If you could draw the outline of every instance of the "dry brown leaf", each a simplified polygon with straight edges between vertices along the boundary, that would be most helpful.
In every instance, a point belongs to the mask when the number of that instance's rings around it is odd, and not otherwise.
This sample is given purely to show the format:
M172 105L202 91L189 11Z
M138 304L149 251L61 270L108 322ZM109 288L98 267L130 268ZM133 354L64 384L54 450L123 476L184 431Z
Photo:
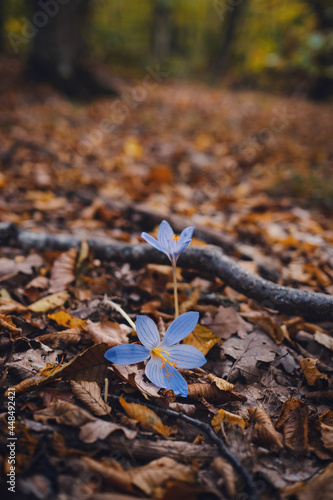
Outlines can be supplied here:
M101 392L100 388L96 382L92 381L72 381L70 382L74 395L96 415L99 416L104 416L110 414L111 410L111 407L105 403L101 396Z
M268 414L261 408L256 407L252 407L247 409L250 417L250 421L252 425L251 440L255 443L268 449L272 449L273 451L277 451L283 448L283 444L280 436L275 429Z
M333 389L327 389L329 390L311 392L306 394L306 398L307 398L315 402L320 403L333 402Z
M318 361L317 359L313 358L305 358L300 361L301 368L308 384L309 385L311 386L318 385L318 383L329 380L327 375L322 373L317 369L316 365Z
M234 469L232 465L227 461L221 457L215 457L211 464L211 468L215 473L223 478L225 488L230 499L234 499L236 495L237 490L236 485L236 477Z
M65 327L69 329L72 329L77 328L82 330L86 330L86 322L82 319L71 316L70 314L65 311L59 311L57 312L52 314L48 314L48 317L54 321L58 324Z
M127 366L112 364L113 365L109 368L113 371L123 380L129 383L133 387L141 391L142 393L155 398L163 397L159 394L160 388L149 381L145 380L145 369L138 369L136 365Z
M331 350L333 350L333 337L319 331L316 331L314 335L314 339L320 344Z
M63 291L46 296L30 305L28 309L33 312L39 313L39 312L43 313L56 308L63 306L70 296L67 292Z
M180 463L168 457L163 457L153 461L142 467L132 469L128 471L132 481L132 484L148 495L153 495L154 491L158 491L167 481L176 481L189 482L191 483L195 481L196 475L192 468L192 467Z
M87 423L82 426L80 432L79 436L82 441L89 444L96 442L98 440L104 440L112 433L119 430L123 431L127 439L134 439L137 435L137 431L128 428L117 424L100 419L95 420Z
M41 422L45 424L50 420L55 420L58 424L62 424L71 426L75 427L79 427L87 423L95 420L95 417L85 410L75 405L63 400L59 400L59 401L49 404L48 407L41 410L35 411L34 415L34 419Z
M9 330L16 333L20 333L22 331L21 328L17 328L10 317L0 314L0 332L2 332L4 330Z
M83 456L81 460L83 464L88 470L92 471L100 477L103 478L103 483L107 484L120 491L127 493L134 493L134 489L132 485L131 478L128 473L128 471L124 471L118 463L114 461L110 463L106 461L98 461L87 456Z
M148 430L155 431L160 434L167 437L177 432L177 427L169 427L164 425L160 418L156 415L154 411L150 409L143 405L136 403L129 403L121 396L119 400L120 403L128 415L132 418L140 422L141 425Z
M92 346L82 353L78 355L66 364L62 365L51 366L47 364L37 375L24 380L15 386L16 393L20 393L32 388L37 387L48 382L61 378L68 380L82 380L95 381L98 383L103 383L109 364L104 356L108 346L103 343Z
M183 341L184 344L190 345L195 347L201 351L205 355L211 350L214 345L218 343L220 339L217 338L212 331L205 327L201 325L197 325L193 331L193 332L188 335Z
M284 440L285 444L295 451L301 453L308 449L308 409L305 404L300 400L295 398L291 398L284 402L278 419L276 423L276 428L283 431Z
M224 423L240 426L244 431L246 424L243 418L237 415L222 409L221 408L213 418L211 422L215 432L217 433L221 428L221 424Z
M332 425L328 425L322 422L321 422L320 426L321 438L325 448L329 450L329 451L333 453L333 427Z
M240 338L246 338L248 333L253 330L253 327L241 317L234 307L230 307L226 308L220 305L218 311L214 319L210 318L206 318L203 320L203 324L209 327L216 336L225 340L229 339L231 335L237 333Z
M77 255L77 250L73 248L66 252L62 253L55 261L52 268L50 282L50 286L49 293L61 292L66 290L67 286L75 280L74 272L76 259Z
M284 333L282 327L271 318L271 317L264 313L258 312L250 312L245 314L246 318L250 321L256 324L266 333L278 344L282 343L284 339Z
M200 401L202 398L212 403L220 404L232 401L239 401L244 402L248 399L244 395L228 390L220 390L216 385L196 383L188 385L188 397L194 400Z
M282 492L282 496L283 500L288 500L286 499L295 500L333 500L333 463L331 463L317 476L308 483L299 483L291 486L287 488Z
M65 330L58 332L56 332L35 337L35 339L48 346L55 348L59 347L61 345L73 345L77 344L81 341L83 333L79 328L74 328L72 329Z
M43 290L47 289L49 284L49 280L47 277L43 276L39 275L41 276L38 276L32 280L26 285L25 290L30 290L28 289L34 288L38 289Z
M109 321L103 321L96 323L94 323L88 319L87 324L87 328L88 334L91 339L95 343L100 343L105 342L108 346L112 347L124 343L128 343L128 333L133 330L126 325L119 325L118 323Z
M216 376L212 374L208 374L207 378L211 383L216 385L218 389L225 391L229 391L232 392L235 388L235 386L224 379Z
M22 313L27 311L27 308L21 304L13 300L14 299L0 297L0 314L4 314L4 315L16 312L18 313Z
M183 301L180 305L180 314L182 314L193 309L197 304L200 298L200 295L199 288L195 288L187 300Z

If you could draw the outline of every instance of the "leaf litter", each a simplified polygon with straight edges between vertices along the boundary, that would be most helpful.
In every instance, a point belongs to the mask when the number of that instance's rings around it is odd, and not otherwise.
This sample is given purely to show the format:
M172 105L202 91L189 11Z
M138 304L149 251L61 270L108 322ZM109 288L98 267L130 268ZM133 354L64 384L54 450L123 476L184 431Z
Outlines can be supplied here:
M179 398L147 381L142 364L125 367L107 364L103 352L116 345L138 341L119 313L104 309L103 294L120 303L134 321L137 314L147 314L167 327L173 318L172 268L149 263L142 267L97 260L85 243L80 250L39 249L30 252L3 246L0 256L0 338L1 378L4 396L0 414L5 418L8 387L15 387L16 401L17 473L27 494L51 499L55 487L61 495L77 495L76 484L93 495L170 498L175 488L185 497L189 491L193 498L233 498L241 491L234 469L225 458L213 456L211 442L195 428L147 409L146 400L214 425L230 451L257 477L261 498L296 498L300 500L331 499L333 445L332 322L310 323L308 318L278 314L270 301L260 304L232 290L226 283L197 269L177 269L180 313L195 309L201 314L198 326L184 342L201 350L209 360L202 369L182 370L189 384L189 398ZM313 122L319 107L300 100L292 122L294 141L287 127L264 145L254 142L254 158L249 162L243 140L268 126L274 106L291 106L289 99L268 97L262 100L256 94L169 84L157 88L154 97L133 110L111 137L102 137L89 156L76 154L81 138L98 127L112 102L97 101L85 107L76 107L45 89L51 99L33 100L22 90L13 90L4 111L9 121L18 124L5 134L0 130L4 151L18 145L3 172L0 209L2 221L15 222L23 229L88 236L138 244L142 230L151 233L164 217L178 218L173 228L195 225L195 245L220 244L242 267L284 286L333 294L333 229L330 213L307 206L305 197L287 189L281 197L281 185L288 187L290 157L297 175L306 177L313 168L313 158L330 158L329 140L332 134L331 110L319 109L324 123L313 136ZM6 421L1 419L2 470L7 472ZM37 146L31 151L24 146L25 137L33 136ZM58 161L46 158L40 146L46 144ZM246 118L247 104L256 103L252 121ZM88 472L102 479L92 486ZM123 395L124 407L111 397ZM137 403L126 403L126 395L137 398ZM32 117L27 130L25 115ZM48 138L50 127L55 140Z

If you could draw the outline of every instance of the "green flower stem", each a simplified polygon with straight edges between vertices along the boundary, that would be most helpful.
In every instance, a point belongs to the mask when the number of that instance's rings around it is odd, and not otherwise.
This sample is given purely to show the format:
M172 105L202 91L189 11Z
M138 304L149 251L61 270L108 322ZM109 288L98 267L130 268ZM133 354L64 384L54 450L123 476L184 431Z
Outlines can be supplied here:
M134 322L132 320L122 308L117 304L110 300L109 301L105 295L104 299L104 303L108 304L109 305L122 315L133 329L136 331L136 327Z
M179 315L178 296L177 284L176 269L176 262L172 262L173 278L174 295L175 313L175 317L176 319Z

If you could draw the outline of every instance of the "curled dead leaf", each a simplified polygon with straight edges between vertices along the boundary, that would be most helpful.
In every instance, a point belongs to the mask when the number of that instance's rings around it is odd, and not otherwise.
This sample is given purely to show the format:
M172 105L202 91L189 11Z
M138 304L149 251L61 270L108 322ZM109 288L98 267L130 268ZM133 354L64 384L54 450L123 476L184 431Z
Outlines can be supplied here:
M301 368L308 384L311 386L318 385L323 382L328 380L328 376L320 372L316 366L318 360L314 358L305 358L300 361Z
M299 483L291 486L285 489L282 493L282 499L285 500L291 499L302 500L333 500L333 463L331 463L317 476L308 483Z
M216 385L220 390L228 391L232 392L235 388L235 386L224 379L216 376L212 374L208 374L207 378L211 383Z
M55 261L52 268L50 282L49 293L61 292L66 290L67 286L75 280L74 270L77 254L77 250L72 248L66 252L62 253Z
M100 388L96 382L92 381L72 381L70 382L74 395L96 415L99 416L104 416L110 414L111 410L111 407L105 403L101 396L101 392Z
M226 491L228 495L231 499L235 498L237 490L236 485L236 477L233 466L231 464L221 457L215 457L211 464L212 470L218 475L223 478Z
M108 346L112 347L124 343L128 343L128 333L133 330L126 325L119 325L118 323L109 321L103 321L96 323L89 320L87 322L87 328L88 334L91 339L94 343L100 343L105 342Z
M259 312L250 312L245 315L248 320L256 324L276 342L276 344L281 344L283 341L285 336L282 327L272 319L269 315Z
M220 404L232 401L239 401L244 402L248 399L244 395L228 390L223 390L219 389L216 385L196 383L188 385L188 397L194 400L200 401L203 398L211 403Z
M308 409L305 404L305 403L298 399L294 398L291 398L284 402L280 414L276 423L276 428L283 431L284 440L285 444L295 451L302 453L303 452L308 449Z
M103 440L107 438L110 434L116 431L121 430L125 434L126 438L132 440L137 436L137 431L128 428L117 424L100 419L95 420L87 423L82 426L80 432L79 436L82 441L89 444L96 442L98 440Z
M65 311L59 311L57 312L52 314L48 314L48 317L54 321L58 324L65 327L69 329L76 328L83 330L83 331L86 330L86 322L82 319L71 316L70 314Z
M167 437L177 432L177 426L169 427L164 425L160 418L156 415L154 411L147 407L143 405L136 403L129 403L121 396L119 400L120 403L128 415L132 418L140 422L141 425L148 430L157 432L162 435Z
M232 413L222 409L221 408L213 418L211 422L215 432L218 432L221 428L221 424L224 423L240 426L244 431L246 424L243 418L238 415Z
M48 346L55 348L59 347L61 345L73 345L77 344L81 341L83 333L79 328L74 328L65 330L48 334L42 335L38 337L35 337L35 339Z
M252 407L248 409L252 429L251 430L251 440L255 443L268 449L276 450L277 451L283 448L283 444L280 436L275 429L268 414L261 408L256 407Z
M50 420L55 420L58 424L62 424L71 426L75 427L79 427L87 423L95 420L95 417L85 410L73 404L63 400L59 400L58 402L52 403L46 408L39 410L34 413L34 419L41 422L45 424Z
M9 298L0 297L0 314L5 314L3 315L10 314L15 312L19 313L27 312L27 308L23 305Z

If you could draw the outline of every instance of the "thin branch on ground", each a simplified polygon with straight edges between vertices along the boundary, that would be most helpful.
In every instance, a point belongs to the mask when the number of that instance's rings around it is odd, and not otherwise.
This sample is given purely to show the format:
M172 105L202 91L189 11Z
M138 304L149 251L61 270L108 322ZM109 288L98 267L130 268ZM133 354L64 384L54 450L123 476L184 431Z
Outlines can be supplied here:
M264 279L248 271L225 254L222 249L212 246L205 247L190 247L179 259L179 267L196 269L206 275L220 278L227 285L250 298L255 299L260 306L293 315L303 316L308 319L319 319L323 321L333 321L333 296L320 293L285 287ZM79 248L83 237L67 234L52 234L21 230L15 225L11 223L0 223L0 246L9 246L24 249L34 249L43 250L50 249L63 251L72 248ZM91 250L97 258L118 262L127 262L134 266L141 266L147 263L168 264L167 258L160 252L148 245L140 244L126 244L107 238L88 238L87 242Z

